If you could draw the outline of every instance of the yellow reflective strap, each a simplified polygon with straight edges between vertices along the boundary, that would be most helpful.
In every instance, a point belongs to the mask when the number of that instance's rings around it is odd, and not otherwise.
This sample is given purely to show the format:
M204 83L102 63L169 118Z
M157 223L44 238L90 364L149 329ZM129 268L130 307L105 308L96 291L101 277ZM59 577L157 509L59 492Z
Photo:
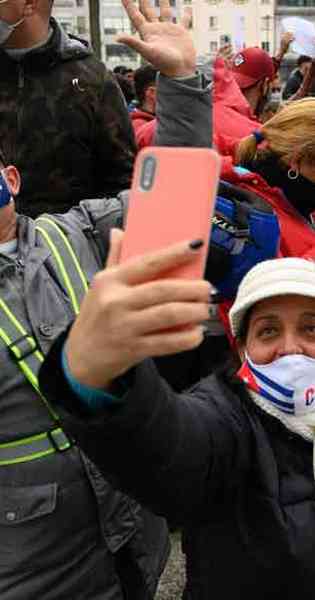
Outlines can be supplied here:
M57 249L47 232L42 228L37 226L36 228L42 235L45 239L47 243L53 254L59 268L64 281L66 287L68 291L70 299L72 303L73 309L76 315L79 313L79 304L76 295L69 278L65 268L63 262Z
M0 298L0 306L12 323L21 334L22 336L26 336L33 350L36 348L36 341L30 336L11 311L5 302ZM34 351L34 356L41 362L43 362L44 358L42 354L39 350ZM14 352L17 349L13 349Z
M38 434L24 438L0 444L0 466L1 466L26 462L52 454L58 451L62 452L69 449L72 445L66 435L60 427L59 427L51 431Z
M30 443L35 442L39 440L45 439L47 437L47 433L41 433L33 436L31 436L14 441L2 443L0 443L0 451L2 447L3 448L13 448L17 446L21 446ZM62 430L60 428L55 431L57 432Z
M40 452L14 459L3 460L0 460L0 466L4 466L26 462L40 458L55 453L55 448L50 448L52 449L47 449L46 451Z
M84 288L87 293L88 290L88 284L86 278L78 260L74 251L68 239L62 230L53 220L46 217L39 217L35 222L45 222L51 225L59 234L70 254L75 266L81 280Z
M58 420L59 418L57 413L53 409L42 394L39 388L39 384L37 376L27 364L25 360L19 360L18 364L20 368L29 382L40 396L54 420ZM36 345L35 340L30 336L26 334L24 329L16 319L4 301L0 297L0 306L3 310L8 318L10 318L12 322L22 334L27 336L27 339L32 341L31 345L33 349ZM21 353L19 349L12 344L13 342L4 330L0 327L0 337L4 342L6 346L11 346L12 349L17 358L20 359ZM41 352L37 350L32 355L37 358L40 363L44 362L44 357Z

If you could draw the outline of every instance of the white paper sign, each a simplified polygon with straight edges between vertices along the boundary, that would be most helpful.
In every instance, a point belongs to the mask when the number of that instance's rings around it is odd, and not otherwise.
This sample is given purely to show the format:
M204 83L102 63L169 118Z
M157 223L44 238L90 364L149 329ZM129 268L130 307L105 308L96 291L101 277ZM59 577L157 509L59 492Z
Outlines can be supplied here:
M233 42L236 53L240 51L245 47L245 36L244 17L240 11L234 11L233 28L234 29Z
M297 17L287 17L282 20L282 27L284 31L293 33L295 38L289 47L298 54L311 56L310 57L315 59L315 27L313 23L305 19Z

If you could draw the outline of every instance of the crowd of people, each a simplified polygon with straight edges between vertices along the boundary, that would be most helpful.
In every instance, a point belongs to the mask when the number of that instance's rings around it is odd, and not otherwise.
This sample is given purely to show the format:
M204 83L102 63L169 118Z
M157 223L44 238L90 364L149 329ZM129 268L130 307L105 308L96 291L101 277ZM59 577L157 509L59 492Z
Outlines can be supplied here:
M197 71L196 54L189 29L191 18L188 8L175 24L169 0L160 0L158 10L147 0L121 0L137 35L121 35L119 41L141 54L143 65L135 71L119 65L111 74L83 40L67 34L52 16L53 0L1 0L0 5L0 59L3 81L0 93L0 395L0 600L153 600L170 552L169 527L181 529L186 565L184 600L254 596L258 600L310 598L315 584L314 550L315 332L315 61L302 55L287 82L281 81L281 64L294 36L284 33L278 53L272 58L261 48L245 48L235 54L229 45L222 48L206 74ZM204 279L191 281L164 276L178 266L191 263L209 240L193 239L120 263L134 158L140 148L151 145L215 148L221 157L221 172Z

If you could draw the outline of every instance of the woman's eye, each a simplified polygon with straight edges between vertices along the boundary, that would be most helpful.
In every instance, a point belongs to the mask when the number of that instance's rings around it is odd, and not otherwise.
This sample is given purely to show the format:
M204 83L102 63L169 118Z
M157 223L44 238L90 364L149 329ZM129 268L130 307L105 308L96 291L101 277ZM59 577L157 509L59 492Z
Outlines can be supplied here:
M272 326L268 326L261 329L258 333L259 337L264 338L268 338L274 336L277 332L277 331L276 327Z
M314 335L315 335L315 324L311 324L309 325L305 325L304 329L305 329L306 332L311 334Z

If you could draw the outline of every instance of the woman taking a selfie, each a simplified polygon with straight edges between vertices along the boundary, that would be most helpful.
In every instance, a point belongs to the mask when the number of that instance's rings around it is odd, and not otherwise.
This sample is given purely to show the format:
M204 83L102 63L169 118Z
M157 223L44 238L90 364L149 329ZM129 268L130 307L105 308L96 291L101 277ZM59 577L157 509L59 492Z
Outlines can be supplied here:
M228 368L203 380L187 393L176 394L158 374L149 357L190 349L197 346L202 338L201 323L207 314L209 287L205 281L156 280L161 273L192 260L201 244L179 244L154 254L135 259L117 267L119 235L114 233L108 268L99 275L83 303L81 312L68 337L64 335L54 347L41 373L42 390L49 399L62 405L65 427L106 476L110 476L114 483L183 528L187 570L185 600L200 600L237 598L305 600L313 596L315 583L315 498L313 448L315 417L315 265L307 260L288 258L263 262L250 271L241 284L230 314L231 328L238 341L239 364L238 377Z

